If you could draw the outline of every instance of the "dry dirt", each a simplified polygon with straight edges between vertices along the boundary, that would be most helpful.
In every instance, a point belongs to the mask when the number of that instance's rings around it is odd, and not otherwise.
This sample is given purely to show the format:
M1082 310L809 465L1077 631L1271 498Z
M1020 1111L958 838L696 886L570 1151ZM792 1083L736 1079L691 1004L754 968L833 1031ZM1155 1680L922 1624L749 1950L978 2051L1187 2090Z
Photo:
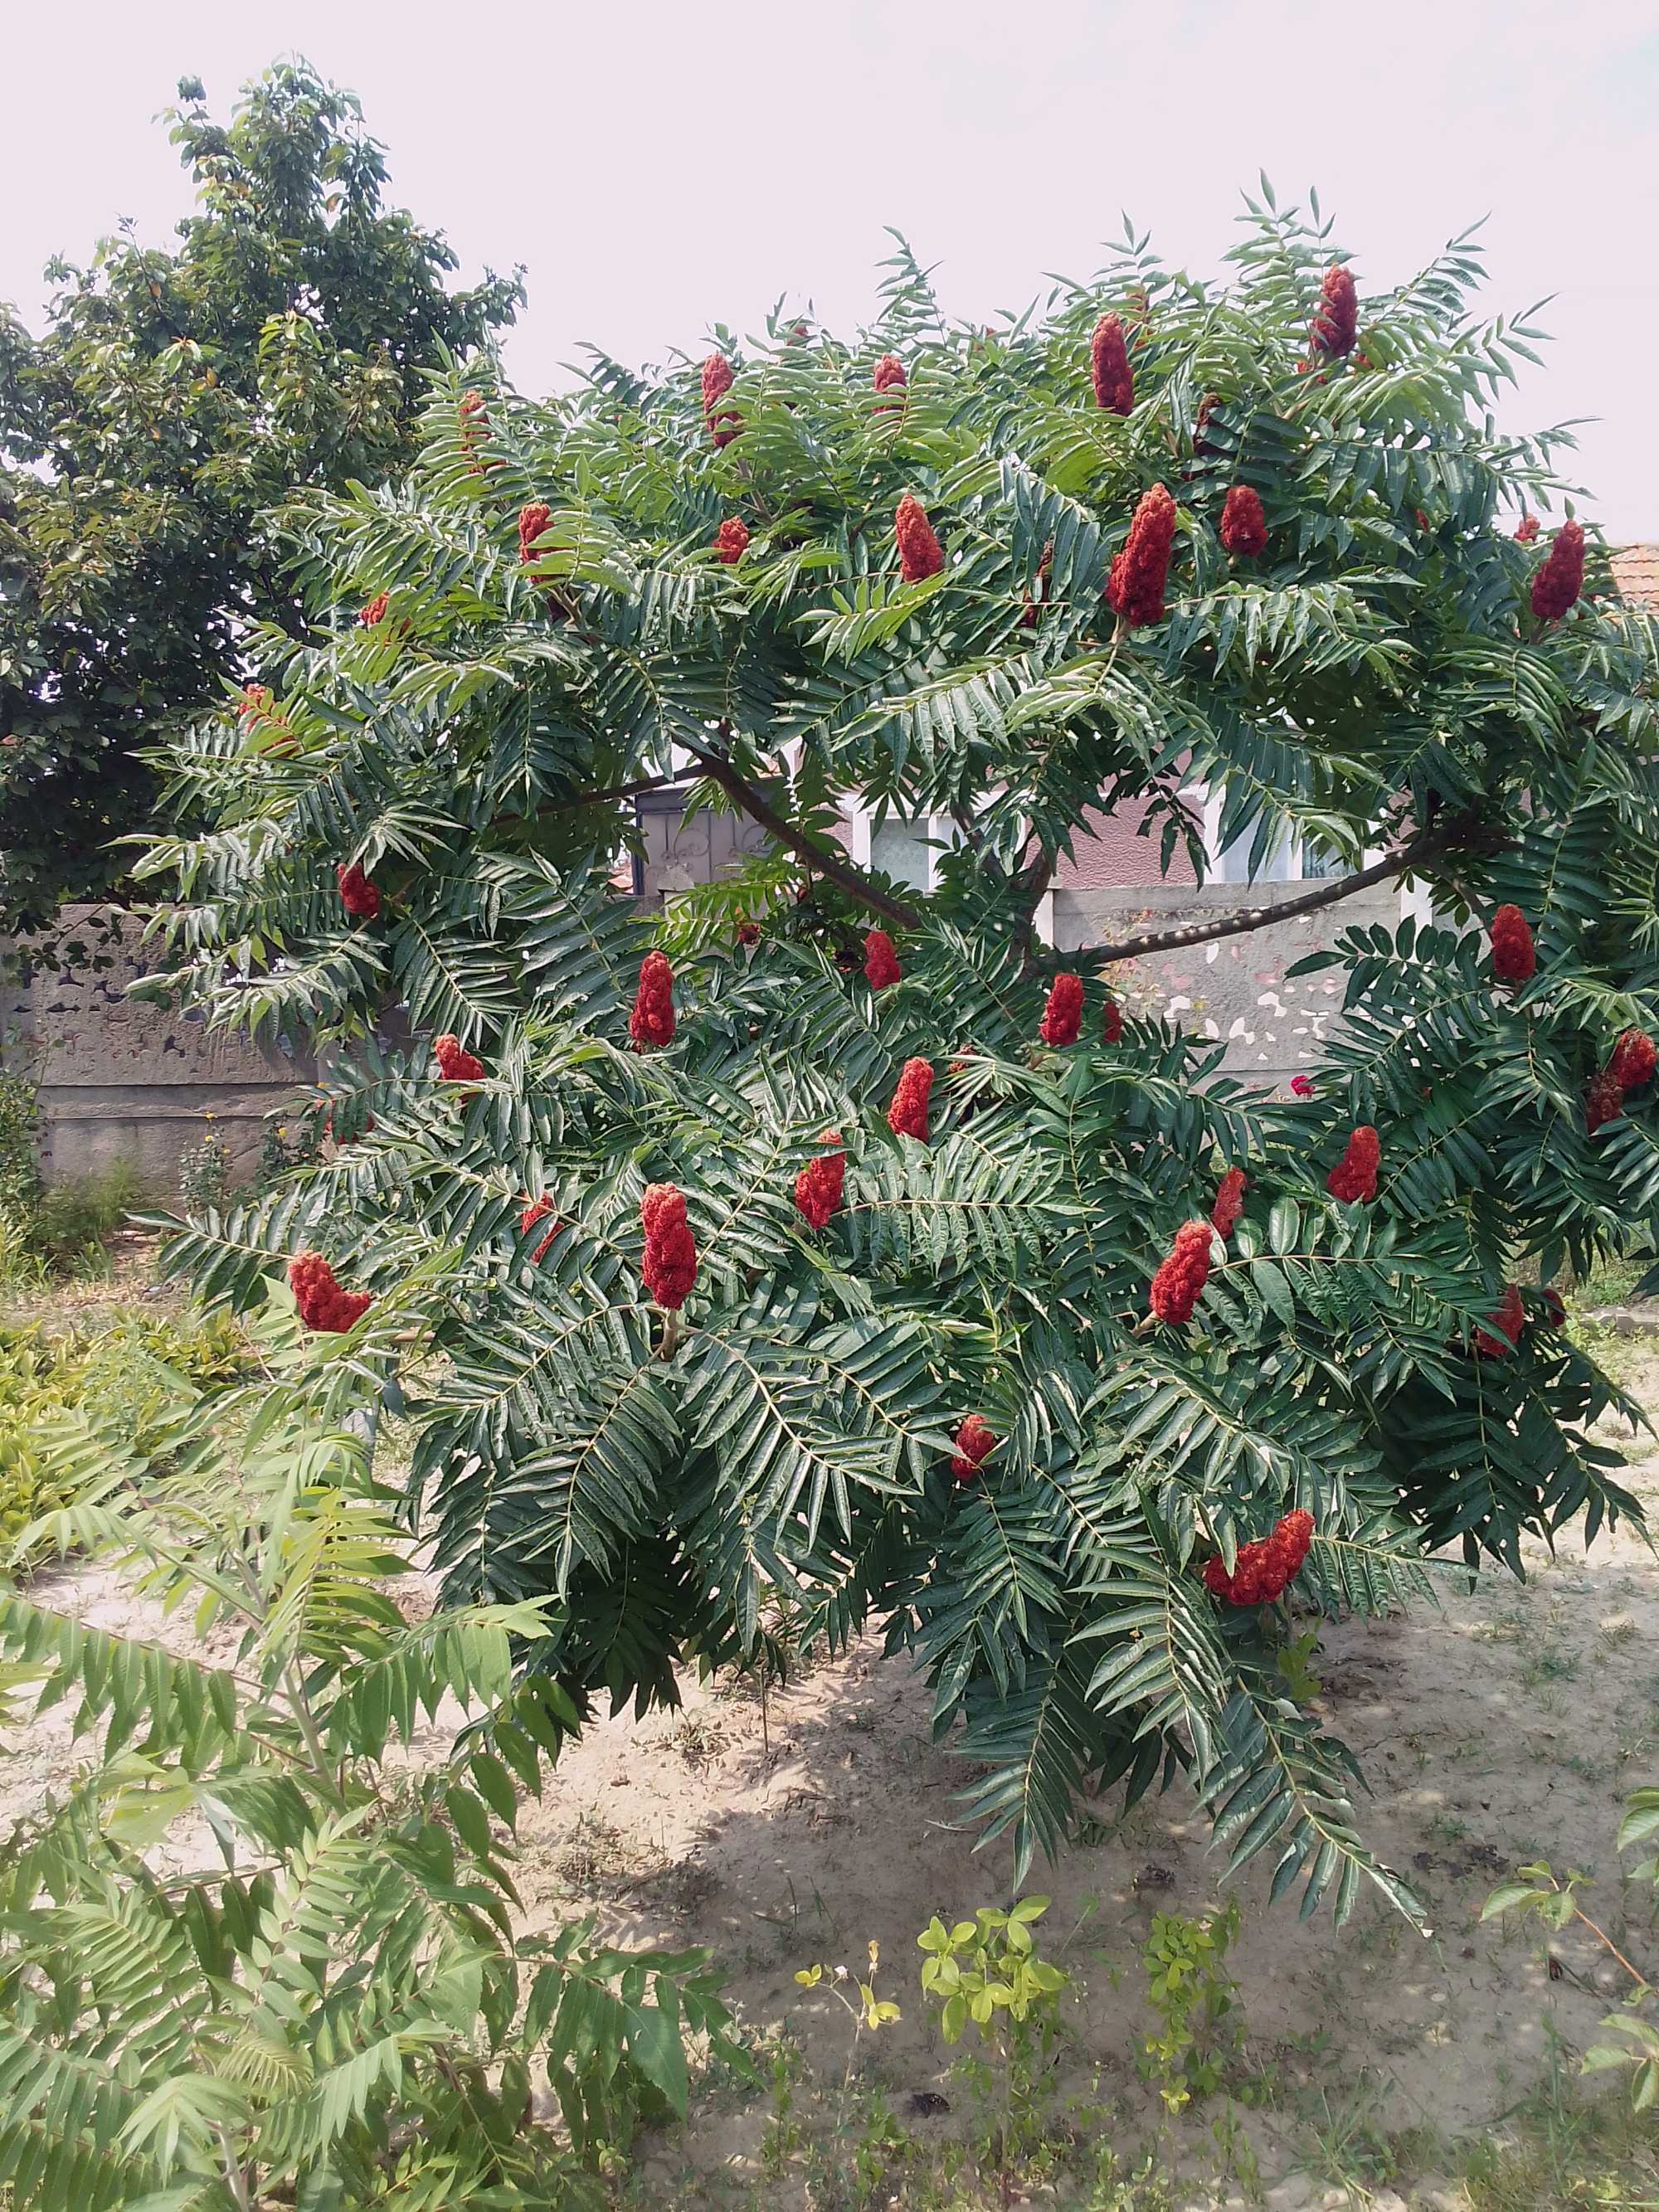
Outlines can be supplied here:
M1344 1930L1266 1905L1264 1874L1239 1884L1244 1925L1233 1957L1262 2105L1243 2117L1274 2212L1333 2203L1460 2203L1431 2181L1355 2200L1322 2173L1318 2137L1333 2130L1352 2146L1411 2129L1446 2148L1493 2124L1539 2081L1553 2035L1582 2051L1621 1983L1589 1941L1478 1920L1483 1900L1503 1871L1534 1856L1597 1871L1594 1895L1609 1930L1650 1961L1657 1949L1650 1893L1620 1885L1613 1843L1624 1795L1658 1777L1659 1562L1624 1531L1595 1547L1534 1547L1525 1586L1490 1576L1476 1595L1447 1576L1440 1612L1325 1629L1315 1663L1329 1723L1359 1754L1374 1793L1359 1808L1364 1833L1431 1906L1430 1939L1368 1896ZM808 2123L830 2127L848 2048L846 2016L829 1996L797 1988L794 1970L816 1960L859 1966L878 1940L882 1991L901 2002L902 2020L864 2043L859 2079L883 2087L902 2124L920 2135L963 2126L965 2100L915 1984L915 1934L936 1911L948 1920L1006 1898L1010 1862L1001 1847L976 1852L951 1803L963 1764L930 1741L926 1686L868 1644L759 1700L749 1686L685 1684L684 1711L596 1724L521 1818L521 1893L534 1925L590 1911L616 1940L708 1945L725 1964L739 2017L757 2035L782 2031L805 2048ZM1158 2103L1133 2063L1146 2026L1139 1948L1155 1911L1205 1911L1218 1897L1205 1826L1178 1787L1124 1817L1104 1798L1085 1842L1030 1885L1052 1896L1044 1947L1073 1972L1068 2064L1075 2089L1113 2110L1110 2132L1127 2158L1156 2134ZM686 2130L647 2146L635 2203L665 2205L805 2203L799 2181L756 2183L769 2099L705 2098ZM11 1743L0 1764L0 1813L14 1814L71 1777L77 1761L64 1716L54 1712ZM156 1634L159 1624L96 1569L41 1578L35 1593L116 1630ZM1633 1442L1628 1477L1659 1525L1659 1448ZM1216 2167L1206 2113L1184 2125L1194 2175ZM1626 1352L1632 1384L1659 1406L1659 1357ZM943 2097L950 2112L915 2118L915 2092Z

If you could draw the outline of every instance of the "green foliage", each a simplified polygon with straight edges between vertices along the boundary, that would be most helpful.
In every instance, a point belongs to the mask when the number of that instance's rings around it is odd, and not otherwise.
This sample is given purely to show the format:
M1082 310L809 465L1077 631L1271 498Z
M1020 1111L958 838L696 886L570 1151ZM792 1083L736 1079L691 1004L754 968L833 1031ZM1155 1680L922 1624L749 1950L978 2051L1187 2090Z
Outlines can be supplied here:
M228 1192L230 1159L228 1148L218 1136L210 1130L194 1146L186 1148L179 1155L179 1197L186 1212L194 1212L223 1206Z
M1284 1612L1218 1605L1196 1571L1305 1507L1316 1532L1296 1595L1318 1608L1393 1607L1421 1589L1425 1553L1521 1568L1522 1539L1635 1510L1596 1418L1627 1401L1530 1292L1521 1345L1499 1359L1471 1351L1505 1283L1589 1267L1659 1217L1659 1143L1650 1091L1592 1136L1582 1092L1623 1026L1659 1024L1659 831L1651 621L1610 604L1600 549L1571 617L1540 627L1505 512L1556 501L1559 437L1497 434L1487 405L1534 334L1473 313L1478 258L1462 240L1411 284L1367 301L1355 357L1313 366L1306 351L1328 227L1255 207L1224 285L1177 275L1141 240L1006 331L950 324L908 252L891 263L878 324L848 339L775 330L736 358L737 436L713 446L691 364L638 377L598 360L588 388L550 405L438 377L406 482L289 504L285 524L307 626L261 637L268 704L210 720L164 756L194 830L157 844L142 866L168 899L148 992L270 1033L310 1023L343 1051L325 1101L339 1144L263 1194L179 1227L167 1256L211 1300L252 1310L307 1244L376 1303L334 1358L384 1376L416 1433L406 1508L432 1534L451 1602L543 1603L538 1662L577 1700L672 1700L677 1668L750 1662L776 1599L826 1648L872 1626L927 1671L939 1733L975 1765L969 1810L1027 1866L1062 1844L1083 1789L1190 1780L1234 1872L1263 1856L1274 1894L1347 1915L1364 1881L1416 1909L1358 1832L1354 1762L1302 1706ZM1513 899L1538 932L1536 979L1498 988L1479 928L1350 929L1332 954L1349 1015L1304 1102L1267 1100L1223 1076L1220 1050L1149 1018L1099 1043L1108 947L1066 955L1087 988L1082 1040L1058 1053L1036 1044L1049 969L1028 927L1053 862L1121 807L1141 809L1166 862L1196 842L1195 775L1261 849L1297 831L1344 855L1395 844L1453 922ZM678 1031L665 1051L630 1050L628 1014L649 927L611 881L634 826L617 792L686 775L775 838L764 861L672 924ZM956 825L934 895L906 900L850 863L825 826L842 793ZM1154 477L1180 497L1168 620L1118 635L1101 586ZM1189 1324L1146 1320L1149 1279L1231 1164L1250 1187ZM669 1327L641 1287L641 1190L665 1180L684 1188L700 1273ZM1088 332L1108 309L1133 326L1137 406L1123 418L1091 404ZM846 1140L845 1203L820 1235L793 1211L793 1181L826 1128ZM919 586L897 577L891 516L907 489L926 500L948 564ZM1247 574L1219 547L1218 513L1234 481L1260 490L1270 544ZM1326 1178L1357 1123L1380 1129L1383 1175L1373 1204L1335 1203ZM935 1067L931 1144L892 1139L883 1114L907 1057ZM850 957L872 915L898 929L903 981L873 995ZM357 859L382 891L380 918L354 927L335 896L334 866ZM971 1483L950 1476L953 1431L975 1412L1000 1441ZM428 1042L452 1030L485 1061L477 1085L438 1081ZM517 1224L527 1195L549 1197L560 1227L538 1264ZM909 371L902 402L872 391L872 363L896 349ZM710 545L730 514L751 532L732 568ZM551 511L526 564L516 518L531 499ZM763 917L758 945L732 945L737 914Z
M1237 2010L1237 1985L1224 1972L1225 1956L1240 1928L1239 1905L1235 1896L1224 1911L1195 1918L1177 1913L1155 1913L1143 1950L1149 2002L1160 2020L1160 2031L1145 2039L1140 2063L1146 2077L1157 2081L1164 2106L1173 2114L1219 2087L1226 2063L1238 2052L1243 2029Z
M47 921L61 899L99 896L123 884L129 858L110 842L155 820L156 775L136 748L177 717L198 712L243 671L242 637L249 622L299 625L263 512L300 484L379 483L407 461L424 370L488 342L522 296L518 280L491 277L466 293L444 289L456 258L442 237L384 204L384 150L364 132L356 101L297 61L277 64L246 88L228 125L211 119L200 84L186 80L167 122L198 198L173 249L142 247L128 228L100 242L86 268L52 264L58 289L38 339L0 308L0 933Z
M0 1218L14 1223L26 1218L33 1209L39 1189L36 1152L39 1122L38 1086L30 1075L16 1071L0 1071Z
M916 1940L925 1955L921 1970L921 1988L939 2004L941 2033L946 2043L955 2045L970 2023L988 2044L1000 2039L1011 2022L1024 2023L1034 2013L1051 2012L1069 1977L1038 1955L1030 1929L1048 1909L1048 1899L1034 1896L1024 1899L1009 1911L980 1907L973 1918L947 1925L936 1915Z
M53 1183L41 1190L23 1224L23 1242L51 1270L62 1270L78 1260L99 1252L107 1239L131 1218L143 1198L143 1186L136 1170L127 1163L117 1162L94 1176Z
M234 2208L285 2199L352 2207L477 2203L539 2212L605 2201L590 2172L641 2112L685 2110L688 2038L741 2065L702 1954L615 1951L583 1923L538 1936L514 1935L513 1834L520 1789L538 1790L577 1713L546 1674L518 1679L514 1654L546 1640L540 1601L423 1612L396 1601L410 1565L363 1442L364 1382L318 1410L313 1367L291 1323L271 1316L259 1350L275 1380L180 1407L148 1447L124 1422L80 1410L46 1431L48 1471L65 1499L24 1541L92 1553L211 1645L116 1636L17 1594L0 1599L0 1650L13 1699L38 1685L37 1711L68 1699L90 1759L70 1791L19 1821L0 1848L0 2172L15 2206L60 2212L140 2202ZM413 1765L400 1755L443 1711L468 1723L448 1756ZM566 2125L562 2140L532 2112L535 2076L551 2086Z

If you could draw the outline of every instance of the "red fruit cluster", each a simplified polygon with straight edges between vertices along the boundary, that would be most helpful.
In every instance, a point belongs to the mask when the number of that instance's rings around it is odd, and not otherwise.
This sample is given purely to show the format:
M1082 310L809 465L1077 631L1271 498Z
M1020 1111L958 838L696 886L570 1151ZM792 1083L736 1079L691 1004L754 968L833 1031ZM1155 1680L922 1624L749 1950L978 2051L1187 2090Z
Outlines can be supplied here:
M1623 1089L1604 1071L1591 1079L1585 1091L1585 1117L1587 1132L1593 1133L1607 1121L1618 1118L1622 1110Z
M1304 1073L1298 1073L1291 1078L1289 1086L1291 1092L1297 1097L1310 1097L1315 1094L1315 1086L1311 1079Z
M1583 586L1584 567L1584 532L1576 520L1565 521L1553 540L1548 553L1533 577L1530 595L1533 612L1540 620L1556 620L1565 615L1577 599Z
M951 1472L959 1483L966 1483L973 1479L981 1463L994 1448L999 1440L977 1413L969 1415L960 1425L955 1437L956 1451L950 1462Z
M1310 332L1314 351L1329 356L1345 356L1353 349L1357 331L1358 301L1353 279L1347 267L1334 263L1325 272L1321 285L1321 304Z
M822 1231L842 1202L846 1162L839 1130L823 1131L817 1142L832 1148L817 1155L797 1174L794 1188L794 1200L798 1211L813 1229Z
M530 1256L533 1261L538 1262L556 1236L562 1225L555 1213L552 1201L545 1194L532 1200L527 1198L520 1217L519 1231L520 1237L526 1236L541 1221L550 1218L550 1225L544 1236L538 1241Z
M1109 993L1106 1000L1102 1028L1102 1042L1114 1045L1120 1041L1122 1034L1122 1016L1121 1006L1115 997Z
M912 1137L926 1144L929 1139L928 1108L933 1071L930 1060L915 1056L905 1062L886 1115L888 1124L896 1135Z
M1267 536L1265 516L1260 496L1251 486L1237 484L1229 489L1224 500L1218 532L1222 545L1230 554L1241 558L1254 558L1264 550Z
M531 565L538 558L534 548L538 539L546 529L551 519L551 508L544 501L528 502L521 507L518 520L518 538L520 565Z
M1539 518L1528 512L1524 512L1514 533L1515 541L1523 544L1532 544L1537 538L1540 527Z
M757 922L745 919L738 923L735 933L737 944L744 947L751 947L759 942L762 935L761 927Z
M434 1037L433 1048L441 1078L447 1081L471 1081L482 1079L485 1073L484 1065L478 1058L461 1046L458 1038L453 1033L446 1033Z
M641 1200L641 1218L646 1237L641 1274L646 1288L659 1306L668 1311L679 1309L696 1281L697 1265L694 1240L687 1221L685 1199L674 1184L647 1185Z
M1079 1033L1084 999L1083 980L1075 973L1063 972L1055 976L1048 990L1045 1009L1039 1032L1044 1043L1057 1048L1075 1042Z
M750 542L750 533L744 522L739 517L730 517L722 521L714 539L714 548L725 565L736 565L741 559Z
M895 514L895 535L900 557L901 575L905 582L921 581L940 572L944 566L944 555L923 506L908 492L901 498Z
M864 973L872 990L878 990L901 981L902 971L890 936L879 927L872 927L866 933L864 942Z
M876 362L872 374L873 389L878 392L906 388L908 385L907 371L899 357L890 352L881 356Z
M1621 1033L1605 1066L1591 1081L1586 1091L1586 1127L1591 1132L1620 1115L1625 1092L1648 1081L1654 1074L1657 1057L1654 1041L1642 1031L1632 1029Z
M1176 515L1176 504L1164 484L1155 483L1139 501L1124 548L1113 558L1105 593L1108 602L1129 627L1158 623L1164 613L1164 593Z
M1091 375L1097 403L1101 408L1127 417L1133 407L1133 383L1121 319L1115 313L1103 315L1095 326L1091 341Z
M372 1303L371 1293L346 1291L337 1284L327 1260L313 1250L295 1255L289 1263L288 1277L303 1325L315 1332L343 1334L350 1330Z
M702 410L715 447L722 447L737 436L742 416L737 410L717 410L717 403L734 382L734 373L728 360L717 352L706 358L701 370L701 390Z
M1149 1293L1149 1310L1160 1321L1179 1324L1188 1321L1207 1280L1211 1265L1212 1228L1209 1222L1194 1220L1185 1224L1177 1231L1172 1250L1153 1275Z
M383 591L375 596L360 610L357 618L359 624L365 627L374 627L383 621L388 611L390 595Z
M1532 931L1519 907L1508 902L1495 910L1489 929L1494 975L1501 981L1521 984L1531 979L1536 969L1536 957Z
M672 998L672 971L666 957L659 950L647 953L641 964L635 1000L629 1016L629 1032L635 1048L668 1045L675 1033L675 1018Z
M1345 1203L1374 1200L1380 1158L1380 1141L1376 1129L1370 1125L1359 1125L1350 1133L1342 1159L1327 1177L1327 1188L1331 1194Z
M270 686L249 683L244 686L240 695L237 710L238 718L252 724L270 714L274 707L274 693Z
M381 913L381 893L368 878L361 863L336 865L337 884L343 906L351 919L377 920Z
M1243 1194L1248 1185L1248 1179L1241 1169L1235 1167L1227 1170L1221 1179L1210 1218L1217 1233L1224 1238L1231 1234L1243 1210Z
M1473 1340L1474 1352L1480 1357L1498 1358L1515 1350L1525 1325L1525 1310L1520 1289L1511 1283L1506 1286L1498 1309L1486 1317L1486 1326L1474 1328Z
M1205 1586L1226 1602L1242 1606L1276 1601L1299 1571L1308 1554L1314 1527L1311 1514L1298 1509L1279 1518L1268 1539L1243 1544L1237 1552L1234 1571L1229 1575L1218 1553L1206 1563L1202 1571Z

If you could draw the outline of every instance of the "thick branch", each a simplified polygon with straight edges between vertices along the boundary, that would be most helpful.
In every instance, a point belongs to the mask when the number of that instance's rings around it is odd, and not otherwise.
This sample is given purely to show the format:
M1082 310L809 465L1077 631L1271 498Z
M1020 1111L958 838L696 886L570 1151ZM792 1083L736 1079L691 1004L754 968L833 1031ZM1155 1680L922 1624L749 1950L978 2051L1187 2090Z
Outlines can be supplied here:
M689 748L704 773L744 811L760 824L778 842L861 906L903 928L916 928L922 919L917 910L886 894L849 860L838 847L823 845L777 813L757 788L739 774L727 757L692 746Z
M1322 884L1317 889L1273 905L1247 908L1196 923L1149 932L1117 944L1088 947L1096 958L1112 963L1248 933L1331 906L1377 884L1395 878L1460 846L1471 847L1480 836L1466 817L1440 827L1422 831L1393 853L1353 874Z

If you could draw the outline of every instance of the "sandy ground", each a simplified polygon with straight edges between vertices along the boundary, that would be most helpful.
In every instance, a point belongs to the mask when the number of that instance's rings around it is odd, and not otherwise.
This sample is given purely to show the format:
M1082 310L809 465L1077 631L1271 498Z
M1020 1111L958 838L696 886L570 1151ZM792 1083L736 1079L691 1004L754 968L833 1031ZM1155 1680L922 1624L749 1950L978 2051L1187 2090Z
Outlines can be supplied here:
M1595 1870L1596 1916L1639 1957L1656 1954L1651 1895L1620 1883L1613 1844L1623 1796L1658 1775L1659 1566L1643 1541L1622 1532L1587 1555L1575 1540L1553 1558L1535 1547L1524 1587L1492 1575L1473 1597L1448 1576L1441 1612L1326 1629L1314 1664L1331 1724L1358 1753L1375 1794L1360 1809L1366 1836L1429 1904L1435 1931L1428 1941L1368 1895L1345 1930L1267 1907L1265 1872L1239 1883L1244 1929L1233 1954L1261 2104L1243 2117L1274 2212L1355 2201L1321 2172L1320 2136L1362 2148L1373 2136L1419 2130L1431 2173L1446 2145L1492 2124L1538 2083L1553 2034L1581 2051L1621 1984L1589 1941L1478 1919L1498 1875L1533 1856ZM929 1735L926 1686L871 1644L771 1692L765 1714L750 1685L685 1686L684 1711L596 1724L521 1818L520 1887L532 1925L592 1911L609 1937L709 1946L727 1967L729 1994L750 2030L797 2039L828 2126L848 2050L847 2019L830 1997L797 1987L794 1970L814 1961L860 1965L871 1939L880 1942L882 1992L901 2002L902 2020L864 2044L858 2080L884 2089L901 2124L920 2135L963 2127L965 2100L917 1988L915 1935L936 1911L948 1920L1007 1898L1009 1857L997 1846L977 1854L951 1803L967 1771ZM1112 2113L1126 2159L1155 2135L1158 2102L1133 2063L1147 2025L1139 1949L1155 1911L1204 1911L1218 1897L1206 1827L1179 1787L1125 1817L1105 1798L1080 1845L1029 1885L1052 1896L1044 1945L1075 1977L1066 2003L1068 2086ZM769 2101L725 2094L702 2100L686 2129L643 2146L642 2203L811 2203L798 2176L753 2190ZM14 1816L72 1776L79 1757L61 1711L9 1741L0 1761L0 1813ZM155 1635L159 1624L98 1569L42 1577L34 1593L111 1629ZM1628 1477L1659 1525L1659 1449L1633 1442ZM1431 2179L1363 2199L1377 2206L1449 2203ZM1630 1352L1633 1383L1659 1405L1659 1355ZM1184 2124L1200 2173L1211 2112ZM917 2093L950 2107L918 2116Z

